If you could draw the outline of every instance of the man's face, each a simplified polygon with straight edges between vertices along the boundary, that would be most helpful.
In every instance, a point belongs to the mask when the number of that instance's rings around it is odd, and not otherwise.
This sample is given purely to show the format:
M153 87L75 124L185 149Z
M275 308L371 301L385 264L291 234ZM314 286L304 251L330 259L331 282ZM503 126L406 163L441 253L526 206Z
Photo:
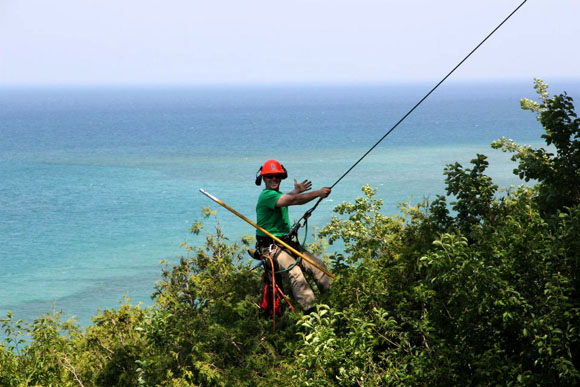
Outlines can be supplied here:
M272 190L278 190L280 186L281 180L281 175L277 174L268 174L263 176L266 188Z

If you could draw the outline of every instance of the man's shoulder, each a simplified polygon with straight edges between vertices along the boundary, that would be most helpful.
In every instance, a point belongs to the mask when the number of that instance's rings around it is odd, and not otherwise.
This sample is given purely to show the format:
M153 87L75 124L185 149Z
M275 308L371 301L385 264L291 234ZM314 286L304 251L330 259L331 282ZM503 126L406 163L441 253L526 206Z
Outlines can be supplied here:
M260 193L259 200L271 198L277 198L283 195L281 192L273 190L265 189Z
M257 205L258 209L260 207L264 207L273 208L276 204L278 200L283 194L278 191L272 190L264 189L261 193L258 199Z

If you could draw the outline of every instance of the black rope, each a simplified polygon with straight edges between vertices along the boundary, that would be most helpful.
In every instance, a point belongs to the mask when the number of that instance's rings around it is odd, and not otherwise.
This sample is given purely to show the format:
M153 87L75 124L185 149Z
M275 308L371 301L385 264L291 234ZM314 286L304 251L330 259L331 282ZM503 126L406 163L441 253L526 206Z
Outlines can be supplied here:
M448 78L486 41L509 19L528 1L525 0L517 7L496 27L464 58L418 102L392 127L365 153L329 188L333 188L353 169L373 150L392 132L425 100ZM300 228L299 222L303 219L307 219L316 208L323 198L319 198L315 205L302 216L302 218L298 220L293 228Z

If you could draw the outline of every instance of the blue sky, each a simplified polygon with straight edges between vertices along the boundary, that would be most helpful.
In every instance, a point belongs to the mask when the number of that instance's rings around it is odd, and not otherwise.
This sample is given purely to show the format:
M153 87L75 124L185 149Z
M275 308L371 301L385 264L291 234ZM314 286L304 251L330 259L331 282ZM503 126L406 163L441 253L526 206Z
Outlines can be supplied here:
M0 85L21 84L140 84L271 83L423 81L441 78L505 17L519 4L522 0L358 0L294 0L290 1L262 0L54 0L0 0ZM521 10L454 74L454 79L546 78L580 78L579 22L580 0L528 0Z

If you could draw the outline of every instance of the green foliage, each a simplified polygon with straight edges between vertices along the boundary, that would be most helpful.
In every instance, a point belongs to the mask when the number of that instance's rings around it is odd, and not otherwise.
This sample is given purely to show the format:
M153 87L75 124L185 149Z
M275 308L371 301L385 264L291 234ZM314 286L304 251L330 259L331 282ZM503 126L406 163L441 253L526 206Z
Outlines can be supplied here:
M79 379L76 363L77 350L76 343L81 334L73 320L61 321L62 312L54 312L50 314L42 315L32 323L24 323L20 320L14 321L12 314L8 313L7 317L2 320L2 327L6 335L5 344L0 345L0 381L2 386L54 385L71 386L76 384ZM30 341L27 346L26 336L30 336Z
M376 191L366 184L362 189L367 198L357 198L353 204L344 202L333 210L340 215L349 215L348 219L342 219L336 216L332 217L330 224L321 230L320 236L329 238L331 244L340 238L344 243L345 247L344 252L351 254L347 262L354 264L372 258L380 257L387 254L393 240L398 238L402 223L400 219L385 216L380 212L383 202L375 197Z
M519 146L511 140L503 138L493 143L492 147L515 153L511 160L518 162L518 167L514 169L514 173L527 181L536 180L540 183L538 187L538 202L543 213L552 216L565 207L573 206L580 203L580 120L574 110L573 99L565 93L549 97L547 86L543 81L535 79L535 88L541 99L540 103L524 98L521 103L523 109L535 112L545 131L542 136L548 147L555 148L555 154L543 148L533 149L528 146Z
M456 196L457 200L451 203L452 207L457 213L455 220L457 226L465 235L469 235L479 226L485 221L490 219L493 215L493 210L492 203L498 187L493 182L491 178L484 173L489 164L485 155L478 154L476 159L470 160L474 167L471 169L464 169L461 164L457 163L448 166L444 169L444 173L447 177L445 181L447 185L447 194Z
M337 205L332 221L320 231L310 248L322 255L327 243L342 242L345 251L329 257L335 276L330 293L320 297L315 313L289 312L276 320L276 333L272 329L272 320L263 317L255 303L261 293L260 274L251 270L244 253L252 238L244 238L241 244L229 243L218 222L201 246L183 245L187 254L174 264L164 263L161 278L155 286L154 307L142 308L125 301L118 308L99 312L84 333L71 321L62 321L60 312L44 315L30 324L15 320L11 314L0 321L6 337L0 345L0 386L52 385L177 386L251 386L294 385L298 386L471 385L580 385L580 205L577 194L578 123L569 96L549 97L546 85L538 81L535 85L542 102L526 100L521 106L536 112L547 133L544 137L557 153L521 147L503 138L493 146L515 153L516 173L539 183L534 187L513 188L498 197L498 186L485 174L488 164L486 157L478 154L468 169L457 163L445 167L448 197L438 196L432 203L402 204L398 215L388 216L381 212L382 202L370 186L362 187L363 195L353 202ZM196 221L190 231L198 237L205 231L203 220ZM217 218L216 212L205 207L202 218Z

